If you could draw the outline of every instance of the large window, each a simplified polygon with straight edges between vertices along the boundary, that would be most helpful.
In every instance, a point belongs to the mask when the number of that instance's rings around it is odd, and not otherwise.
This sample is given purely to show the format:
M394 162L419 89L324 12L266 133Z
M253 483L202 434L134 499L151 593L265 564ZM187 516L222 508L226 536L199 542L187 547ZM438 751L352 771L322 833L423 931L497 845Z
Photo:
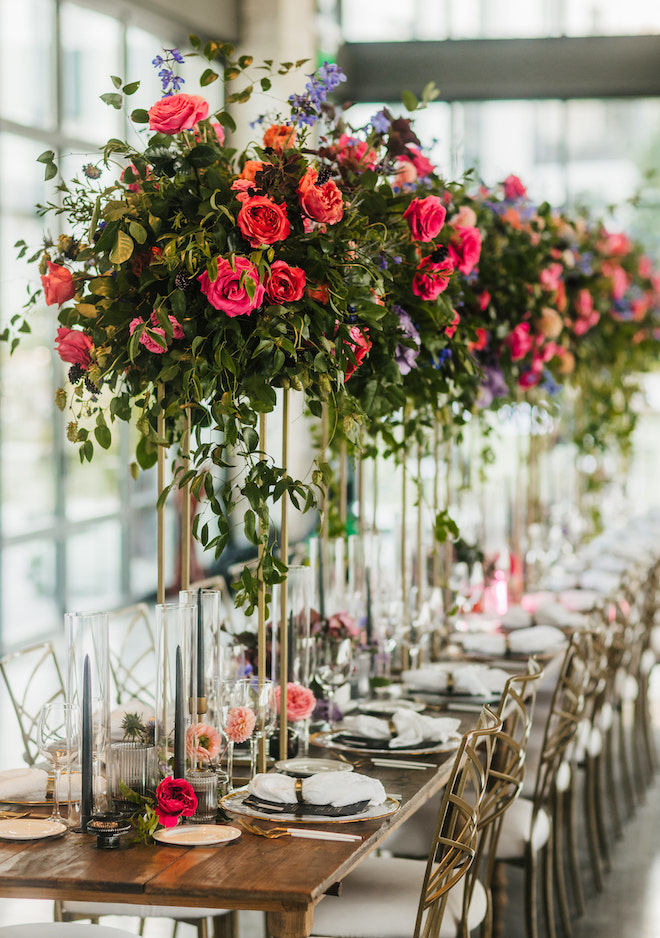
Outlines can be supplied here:
M92 465L80 465L77 448L66 440L66 426L70 416L54 407L54 391L65 383L66 373L53 348L57 309L40 304L30 316L32 329L11 357L6 343L0 345L2 396L0 400L0 647L9 648L32 640L59 627L65 610L107 608L156 592L155 473L146 473L135 483L128 472L131 450L128 427L122 426L109 453L97 449ZM35 283L36 268L18 260L14 242L23 238L35 252L42 243L44 224L34 206L54 198L54 183L43 183L43 166L35 160L45 148L57 151L66 178L79 171L87 155L110 136L135 132L124 125L123 113L101 103L99 95L112 89L110 75L142 80L147 87L136 96L136 106L148 106L161 87L150 63L163 44L175 45L170 37L156 35L89 8L55 0L0 0L0 74L5 92L0 100L0 318L3 327L25 303L27 282ZM57 218L50 214L45 222L49 237L57 238ZM173 518L167 527L170 543L177 533Z

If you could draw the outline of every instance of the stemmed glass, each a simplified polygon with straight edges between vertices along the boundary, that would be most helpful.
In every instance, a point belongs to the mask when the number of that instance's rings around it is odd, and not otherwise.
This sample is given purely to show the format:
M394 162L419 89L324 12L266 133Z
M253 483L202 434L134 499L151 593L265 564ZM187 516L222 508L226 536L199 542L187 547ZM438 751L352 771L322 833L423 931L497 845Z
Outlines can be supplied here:
M316 646L316 667L315 674L316 680L321 687L328 701L328 721L332 729L334 710L334 697L337 689L345 683L351 673L352 663L352 642L350 638L340 638L330 635L318 635Z
M277 711L275 689L272 680L266 679L260 682L255 678L249 682L249 693L256 718L255 729L250 739L250 773L252 778L256 773L257 763L257 743L259 739L266 740L275 727L277 716Z
M256 723L255 700L251 694L249 682L245 679L221 680L216 682L216 705L219 722L227 741L227 761L228 791L233 791L233 760L235 743L245 742L253 736Z
M52 820L63 822L59 807L60 801L60 782L62 769L72 763L78 755L78 749L80 722L80 709L78 705L62 702L52 702L45 705L40 712L37 725L37 738L39 751L52 767L54 778Z

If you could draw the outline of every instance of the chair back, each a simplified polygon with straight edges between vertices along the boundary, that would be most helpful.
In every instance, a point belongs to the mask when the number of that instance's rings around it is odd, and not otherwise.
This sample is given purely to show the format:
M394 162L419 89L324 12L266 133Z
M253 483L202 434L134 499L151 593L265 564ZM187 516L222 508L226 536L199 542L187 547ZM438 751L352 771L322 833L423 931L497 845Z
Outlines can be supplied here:
M142 602L109 613L109 657L115 704L121 704L131 700L137 700L146 705L153 707L155 700L155 676L156 672L155 651L155 638L148 607Z
M466 874L472 865L477 850L480 811L485 791L495 739L502 728L501 720L491 709L484 707L476 728L463 736L455 757L451 775L446 785L439 813L432 845L426 867L413 938L431 938L439 934L449 892Z
M7 655L0 660L0 671L18 721L23 747L23 759L28 766L33 766L39 758L39 750L37 736L37 724L41 708L46 704L64 696L64 684L52 642L47 641Z

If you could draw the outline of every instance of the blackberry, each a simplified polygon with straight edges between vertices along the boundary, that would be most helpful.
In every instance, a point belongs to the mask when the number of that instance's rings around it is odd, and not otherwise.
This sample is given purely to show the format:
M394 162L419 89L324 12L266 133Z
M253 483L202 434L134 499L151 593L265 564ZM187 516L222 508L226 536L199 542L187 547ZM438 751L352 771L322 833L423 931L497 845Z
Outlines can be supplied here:
M445 259L449 256L449 252L448 248L443 245L438 245L430 256L430 260L435 263L438 263Z
M320 187L327 183L332 175L332 171L330 167L326 166L320 168L318 172L317 179L314 184L316 187Z
M187 290L190 284L190 281L186 274L181 271L176 274L175 279L175 287L183 291Z
M68 372L68 378L69 382L73 384L77 384L80 379L84 376L85 372L81 365L75 362L70 368Z
M97 396L100 392L100 388L96 385L91 380L88 376L85 376L84 383L86 388L93 396Z

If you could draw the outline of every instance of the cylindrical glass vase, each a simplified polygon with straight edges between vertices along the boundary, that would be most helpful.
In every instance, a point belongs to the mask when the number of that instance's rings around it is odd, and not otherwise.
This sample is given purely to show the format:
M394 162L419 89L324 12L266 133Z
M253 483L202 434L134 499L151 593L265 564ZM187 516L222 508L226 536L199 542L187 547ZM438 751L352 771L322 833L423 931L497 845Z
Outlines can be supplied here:
M287 650L286 683L299 684L308 689L315 668L314 651L314 643L310 633L310 601L312 589L311 569L307 566L290 566L287 572L287 587L286 620L284 625L281 620L280 588L275 586L273 592L273 614L274 632L272 644L271 672L274 684L281 688L285 682L282 672L282 629L286 628ZM299 750L301 755L307 755L309 734L309 715L305 716L293 712L287 715L287 720L294 723L299 739Z
M186 779L192 786L198 801L197 807L193 816L183 820L189 824L211 824L215 821L218 805L218 775L213 769L196 769L186 774Z
M183 779L186 772L195 768L194 755L194 745L188 745L191 726L198 723L197 710L198 665L197 642L197 605L189 603L156 604L156 669L155 736L159 777L172 776Z
M115 809L120 810L129 807L133 804L122 795L120 782L138 794L143 795L155 789L157 769L156 747L139 742L123 741L112 743L111 749L112 753L111 792Z

